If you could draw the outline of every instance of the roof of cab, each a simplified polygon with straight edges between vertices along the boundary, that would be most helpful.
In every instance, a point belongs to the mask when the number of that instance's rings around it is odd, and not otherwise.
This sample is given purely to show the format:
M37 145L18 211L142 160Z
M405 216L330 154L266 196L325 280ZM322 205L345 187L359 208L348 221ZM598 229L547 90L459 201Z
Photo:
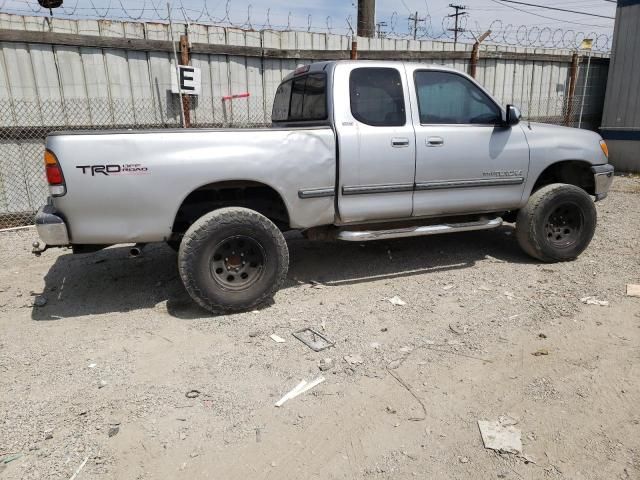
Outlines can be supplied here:
M419 63L424 68L462 73L459 70L441 65L431 63L427 64L419 62L410 62L387 60L334 60L332 61L328 61L316 62L298 67L298 68L283 78L283 82L291 79L298 75L323 71L332 70L337 64L356 64L364 66L368 64L374 64L377 66L394 66L399 64L414 63ZM303 66L308 66L309 68L303 72L297 74L296 71Z

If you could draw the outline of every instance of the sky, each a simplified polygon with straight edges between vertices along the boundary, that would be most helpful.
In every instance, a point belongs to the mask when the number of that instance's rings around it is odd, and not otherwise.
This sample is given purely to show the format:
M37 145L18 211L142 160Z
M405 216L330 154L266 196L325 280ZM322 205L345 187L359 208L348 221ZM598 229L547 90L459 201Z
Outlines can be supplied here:
M603 45L613 29L613 20L572 13L549 10L496 0L470 0L458 3L466 6L466 17L461 21L467 32L463 34L466 41L490 28L494 34L489 40L496 42L551 44L571 43L577 36L578 44L582 37L600 37L599 43ZM348 33L349 25L355 26L357 0L321 0L317 1L267 0L172 0L174 18L183 19L182 11L193 20L199 19L205 23L210 23L210 19L257 29L267 25L281 30L288 25L295 30L329 31L342 34ZM387 36L409 35L409 16L413 11L426 20L419 23L418 38L437 38L453 26L447 15L454 12L448 5L454 0L376 0L376 22L385 22L381 29ZM70 15L79 18L106 16L113 18L136 17L142 15L142 19L155 19L166 14L166 0L64 0L63 8L54 11L54 15ZM523 2L573 10L611 17L615 16L616 3L606 0L522 0ZM0 11L28 14L39 8L35 0L0 0Z

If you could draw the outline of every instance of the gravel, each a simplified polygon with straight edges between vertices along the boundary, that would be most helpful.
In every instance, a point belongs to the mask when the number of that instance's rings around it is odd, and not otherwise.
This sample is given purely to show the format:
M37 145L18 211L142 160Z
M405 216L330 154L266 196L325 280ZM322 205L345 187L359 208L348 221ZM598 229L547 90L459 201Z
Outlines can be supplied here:
M638 359L640 299L625 296L625 284L640 283L640 178L616 177L610 198L597 204L599 223L592 244L577 261L549 265L536 262L520 252L510 224L492 231L360 244L309 242L297 234L287 234L292 266L286 284L271 304L254 312L212 317L192 303L178 279L175 254L165 245L148 245L139 258L128 258L126 247L114 247L94 254L72 256L68 251L51 249L38 258L30 254L34 230L0 232L0 459L19 453L23 456L0 466L2 479L69 478L87 457L79 478L193 478L212 471L220 478L412 478L416 476L439 478L635 478L640 472ZM518 417L525 451L536 459L536 464L484 451L476 424L505 414ZM316 354L290 334L305 327L315 328L336 345ZM311 381L321 373L328 380L276 410L272 404L304 379ZM608 307L581 303L586 296L609 302ZM287 341L278 344L269 338L273 333ZM427 405L425 416L417 399ZM195 389L198 397L184 396Z

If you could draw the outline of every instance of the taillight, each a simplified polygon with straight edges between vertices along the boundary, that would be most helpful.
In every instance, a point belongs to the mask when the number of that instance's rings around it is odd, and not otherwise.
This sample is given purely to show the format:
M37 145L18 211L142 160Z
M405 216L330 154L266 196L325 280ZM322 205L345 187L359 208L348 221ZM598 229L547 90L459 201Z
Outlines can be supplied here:
M45 150L44 159L47 181L49 185L49 189L52 196L63 196L66 192L66 188L63 174L56 156L50 150Z

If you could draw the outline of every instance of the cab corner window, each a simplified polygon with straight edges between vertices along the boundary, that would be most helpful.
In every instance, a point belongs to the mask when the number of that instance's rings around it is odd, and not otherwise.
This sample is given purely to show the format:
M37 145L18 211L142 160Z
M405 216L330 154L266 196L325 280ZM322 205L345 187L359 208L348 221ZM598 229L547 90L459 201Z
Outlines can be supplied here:
M393 68L380 68L364 67L355 69L350 73L349 87L351 112L355 119L363 123L373 126L403 126L406 122L406 116L402 82L399 71Z
M436 71L416 71L414 77L419 110L420 124L498 124L501 119L500 109L484 92L470 81L462 76L455 73Z
M274 100L272 111L272 121L285 121L288 119L291 94L291 88L292 82L288 81L280 84L277 89Z

